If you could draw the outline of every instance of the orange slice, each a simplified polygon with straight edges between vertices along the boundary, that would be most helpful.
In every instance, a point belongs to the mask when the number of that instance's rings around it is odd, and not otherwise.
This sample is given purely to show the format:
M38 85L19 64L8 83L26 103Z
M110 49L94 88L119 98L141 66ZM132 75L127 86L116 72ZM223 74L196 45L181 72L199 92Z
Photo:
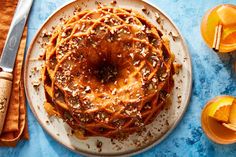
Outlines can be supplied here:
M235 98L231 106L230 110L229 119L229 123L223 123L223 127L224 126L229 129L236 132L236 100Z
M219 15L220 20L223 24L225 26L236 25L236 9L232 7L228 7L223 5L223 6L220 7L217 11L218 17Z
M228 122L229 120L231 108L232 104L234 100L234 98L232 97L223 97L225 98L218 99L214 102L212 104L208 114L209 116L217 120L217 121Z

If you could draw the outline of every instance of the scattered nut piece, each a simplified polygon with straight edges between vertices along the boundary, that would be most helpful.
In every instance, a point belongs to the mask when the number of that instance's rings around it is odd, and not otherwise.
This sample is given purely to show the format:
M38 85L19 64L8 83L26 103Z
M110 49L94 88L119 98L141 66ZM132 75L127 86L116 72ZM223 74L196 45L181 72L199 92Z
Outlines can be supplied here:
M38 88L40 84L40 81L39 81L35 80L37 81L32 81L32 84L34 88Z
M113 0L110 4L114 6L118 3L117 2L116 0Z
M96 143L96 147L97 147L99 152L103 151L102 150L102 145L103 143L99 140L97 140Z
M178 74L179 74L179 72L182 68L182 64L177 63L173 63L175 73Z
M178 101L176 102L181 103L182 99L182 97L183 96L179 95L177 96L178 100Z
M74 12L72 13L75 14L81 11L82 10L80 6L78 4L75 8Z
M155 13L156 22L159 24L161 23L161 19L159 14L156 12Z
M38 60L45 60L46 54L45 56L45 52L44 54L40 54L38 58Z
M42 38L49 38L53 35L52 34L51 32L46 30L45 28L42 32Z
M31 72L34 76L38 71L39 73L39 68L35 67L34 66L31 70Z
M103 6L102 2L98 1L95 1L95 6L96 4L98 8L101 8Z
M179 37L179 35L175 32L171 31L170 33L169 31L169 34L172 38L175 42Z
M142 10L146 15L149 15L150 14L150 10L149 12L146 7L143 7Z

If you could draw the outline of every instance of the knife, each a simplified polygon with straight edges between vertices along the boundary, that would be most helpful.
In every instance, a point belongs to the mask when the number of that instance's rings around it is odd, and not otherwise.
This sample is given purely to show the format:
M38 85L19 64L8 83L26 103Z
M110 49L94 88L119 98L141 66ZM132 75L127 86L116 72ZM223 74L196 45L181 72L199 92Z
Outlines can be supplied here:
M20 42L23 32L25 25L33 0L19 0L17 6L13 19L11 23L7 37L0 60L0 67L2 71L0 73L0 133L1 135L5 119L9 101L11 95L13 74L12 76L16 55L17 54Z

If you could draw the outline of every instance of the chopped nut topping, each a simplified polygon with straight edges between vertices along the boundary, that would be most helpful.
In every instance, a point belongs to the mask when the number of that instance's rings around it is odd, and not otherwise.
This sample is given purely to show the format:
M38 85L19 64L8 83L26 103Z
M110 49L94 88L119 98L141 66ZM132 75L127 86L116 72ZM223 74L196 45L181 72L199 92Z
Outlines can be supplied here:
M117 91L116 87L115 89L112 90L112 95L115 95Z
M117 57L120 58L123 56L120 54L118 54Z
M46 30L45 28L42 32L42 37L45 38L49 38L53 35L52 34L51 32Z
M152 78L152 80L155 84L158 80L156 78Z
M165 81L165 80L168 75L167 73L163 73L159 78L161 81Z
M135 67L137 65L139 65L140 61L140 60L136 61L134 63Z
M101 5L101 2L99 1L95 1L96 6L97 5Z
M155 60L153 60L152 65L154 68L156 67L157 63Z
M81 11L82 10L80 6L78 4L75 8L74 12L72 13L75 14L76 14L76 13Z
M61 35L62 38L65 38L66 37L66 33L64 31Z
M134 54L132 53L130 53L131 58L134 59Z
M148 90L152 90L153 89L153 85L150 83L148 87Z
M145 48L143 47L140 53L144 56L142 57L146 57L147 54L145 52Z
M89 93L91 90L92 89L88 86L86 86L84 91L87 93Z

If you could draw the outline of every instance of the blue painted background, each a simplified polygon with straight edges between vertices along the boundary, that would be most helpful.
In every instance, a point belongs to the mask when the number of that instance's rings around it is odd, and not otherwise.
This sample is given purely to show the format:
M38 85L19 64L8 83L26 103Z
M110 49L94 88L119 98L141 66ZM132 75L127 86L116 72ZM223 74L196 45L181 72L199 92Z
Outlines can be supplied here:
M236 0L155 0L148 0L160 8L169 15L180 29L187 42L192 57L193 65L193 91L190 105L183 119L171 135L163 142L145 153L138 155L140 157L158 156L163 157L168 156L178 156L182 157L187 156L202 157L207 156L214 157L236 157L236 144L230 145L219 145L209 141L202 131L200 124L200 117L201 111L204 105L209 99L222 94L227 94L236 96L236 72L233 71L233 65L236 61L236 53L220 55L215 53L206 46L203 41L200 34L200 24L202 17L207 10L219 4L227 3L236 4ZM63 156L74 157L78 154L73 153L62 146L52 139L41 127L33 115L28 107L28 116L30 136L30 141L21 141L16 148L0 148L0 157L56 157ZM48 16L58 8L67 2L67 0L35 0L30 14L28 26L29 28L27 47L38 29Z

